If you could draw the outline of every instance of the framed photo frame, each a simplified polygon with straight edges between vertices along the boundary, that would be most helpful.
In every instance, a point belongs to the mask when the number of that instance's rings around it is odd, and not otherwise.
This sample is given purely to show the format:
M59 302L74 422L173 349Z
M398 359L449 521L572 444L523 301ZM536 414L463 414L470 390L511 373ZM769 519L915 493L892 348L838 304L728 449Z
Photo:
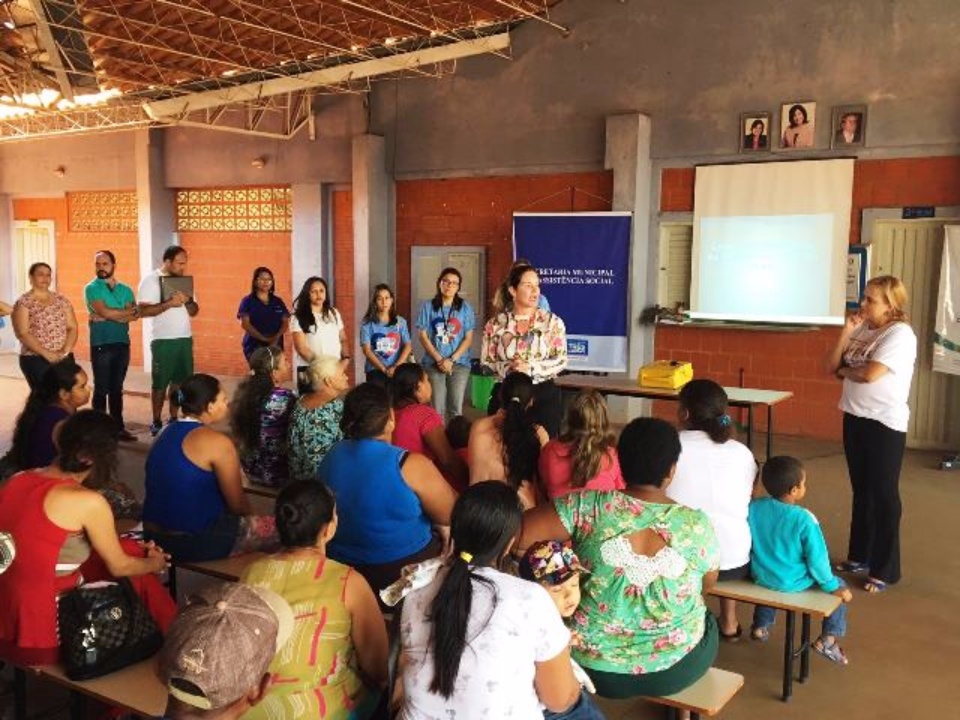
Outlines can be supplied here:
M740 113L740 130L738 140L740 153L747 153L769 151L771 147L772 127L772 114L767 111L752 111Z
M809 149L815 147L816 102L810 101L792 101L781 104L779 148L787 150L800 149Z
M867 126L867 105L845 105L832 108L831 125L831 148L840 148L861 147L865 146Z

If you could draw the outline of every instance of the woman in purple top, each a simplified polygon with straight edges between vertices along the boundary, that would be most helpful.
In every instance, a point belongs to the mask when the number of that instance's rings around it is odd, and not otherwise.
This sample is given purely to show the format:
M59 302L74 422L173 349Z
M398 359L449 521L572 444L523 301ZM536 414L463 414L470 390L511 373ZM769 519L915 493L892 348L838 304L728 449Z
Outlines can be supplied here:
M237 316L245 333L242 342L244 355L249 360L253 351L260 347L265 347L274 345L283 348L283 338L288 329L290 312L283 300L275 295L275 283L273 273L269 268L261 266L254 271L251 286L251 292L241 300Z
M287 432L290 416L296 402L296 394L280 384L290 376L290 365L282 350L274 345L255 349L249 359L252 375L239 386L231 403L231 431L239 446L241 466L252 483L273 487L284 485L289 478Z

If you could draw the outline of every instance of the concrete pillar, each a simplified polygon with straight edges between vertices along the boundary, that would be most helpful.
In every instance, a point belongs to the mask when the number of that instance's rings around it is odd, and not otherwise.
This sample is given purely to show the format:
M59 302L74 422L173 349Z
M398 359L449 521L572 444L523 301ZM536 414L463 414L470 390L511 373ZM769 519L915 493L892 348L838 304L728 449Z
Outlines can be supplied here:
M328 240L325 233L324 212L325 212L323 187L319 184L296 184L291 187L293 216L291 241L292 279L292 294L290 298L291 304L307 278L313 276L324 277L324 266L325 250Z
M614 173L612 210L633 212L630 264L630 290L628 338L628 376L635 377L639 367L653 358L653 331L651 327L641 327L637 321L642 309L653 302L656 296L657 266L657 244L651 241L651 202L653 182L650 153L651 119L643 114L625 114L606 117L606 138L605 167ZM649 401L611 398L607 399L611 417L616 422L624 422L649 411Z
M365 134L354 137L352 148L352 179L354 254L354 316L347 326L355 329L351 354L356 358L362 357L359 341L359 327L374 285L384 281L396 289L395 217L394 182L386 170L385 142L383 137Z
M139 264L141 277L159 267L163 250L171 244L180 244L176 228L175 203L174 192L165 186L164 136L162 128L135 130L135 161L138 208ZM144 370L149 371L151 363L149 320L146 321L143 334L143 346Z

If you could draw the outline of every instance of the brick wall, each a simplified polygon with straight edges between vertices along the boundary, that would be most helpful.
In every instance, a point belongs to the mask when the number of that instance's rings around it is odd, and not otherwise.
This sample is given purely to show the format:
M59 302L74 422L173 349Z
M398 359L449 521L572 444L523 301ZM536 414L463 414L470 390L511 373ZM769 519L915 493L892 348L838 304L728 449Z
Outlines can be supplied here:
M835 342L840 328L831 328L795 333L660 326L656 329L654 346L656 359L683 359L692 361L696 376L711 377L722 384L793 391L795 397L775 409L775 431L784 433L831 439L841 438L841 415L837 408L841 390L840 383L825 375L820 368L823 355ZM906 205L960 205L960 157L937 157L855 161L850 243L859 242L863 208L898 207ZM693 168L664 169L661 176L661 211L693 211ZM669 403L654 403L655 414L672 420L677 409ZM758 418L762 428L766 418Z
M512 214L516 211L544 212L609 211L613 180L611 172L406 181L397 183L396 257L398 308L411 321L411 247L418 246L476 245L487 247L486 293L489 300L512 264ZM483 323L487 308L478 312L478 323Z
M354 278L354 250L352 190L340 190L332 192L334 265L333 282L333 301L343 318L348 340L351 344L359 334L359 327L354 319L356 309L365 310L368 299L355 297ZM363 358L354 358L348 373L352 383L363 366Z
M95 277L94 254L99 249L110 249L117 258L117 278L136 291L140 279L137 231L109 232L78 231L70 227L68 197L33 199L29 198L13 199L14 220L53 220L55 227L56 258L55 269L58 291L66 295L73 304L79 327L79 335L75 353L78 358L89 359L88 313L83 298L83 287ZM142 334L140 322L131 323L131 364L142 364ZM111 193L97 193L108 198ZM103 205L106 210L110 211L109 205Z

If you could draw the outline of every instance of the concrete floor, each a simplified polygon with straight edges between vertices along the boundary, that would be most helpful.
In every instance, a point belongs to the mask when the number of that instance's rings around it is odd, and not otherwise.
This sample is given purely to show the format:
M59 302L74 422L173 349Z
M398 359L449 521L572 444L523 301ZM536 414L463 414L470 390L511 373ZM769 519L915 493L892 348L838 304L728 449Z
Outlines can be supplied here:
M791 703L779 701L783 622L780 616L771 641L763 646L745 639L737 644L722 644L716 666L745 675L745 686L721 716L730 720L875 718L881 720L927 717L960 718L955 702L960 665L960 615L951 614L960 604L960 555L952 551L960 546L960 472L939 471L939 453L908 451L901 480L904 511L902 534L904 581L881 596L869 596L853 583L854 599L849 609L849 635L843 643L851 663L843 669L813 654L810 680L804 685L795 684ZM773 446L776 454L792 454L804 460L808 475L807 506L819 517L834 558L844 556L850 493L840 444L778 435ZM14 420L28 392L9 359L0 355L0 454L8 448ZM142 487L142 467L149 441L148 434L142 442L122 446L120 473L134 488ZM637 701L600 702L610 720L663 717L657 710ZM149 421L149 402L145 396L131 395L127 401L127 419L143 429ZM752 609L741 605L739 615L742 626L748 627ZM127 385L137 389L144 386L142 373ZM8 698L0 698L0 717L9 711ZM44 700L55 702L56 691Z

